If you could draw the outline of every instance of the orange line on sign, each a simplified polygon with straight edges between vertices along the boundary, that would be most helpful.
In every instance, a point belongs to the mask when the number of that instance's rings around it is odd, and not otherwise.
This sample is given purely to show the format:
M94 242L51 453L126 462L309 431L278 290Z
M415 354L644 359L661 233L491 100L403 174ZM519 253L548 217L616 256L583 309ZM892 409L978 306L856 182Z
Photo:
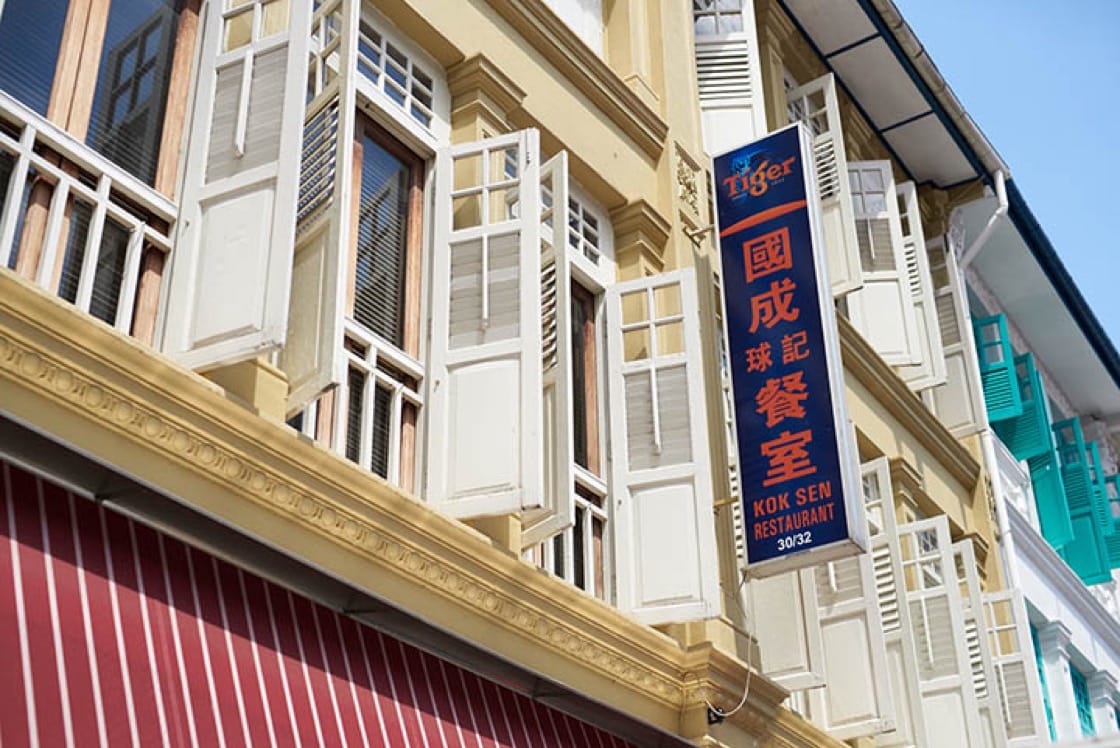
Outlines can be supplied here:
M736 223L720 232L720 237L722 238L797 210L807 205L807 200L800 200L773 207L753 215Z

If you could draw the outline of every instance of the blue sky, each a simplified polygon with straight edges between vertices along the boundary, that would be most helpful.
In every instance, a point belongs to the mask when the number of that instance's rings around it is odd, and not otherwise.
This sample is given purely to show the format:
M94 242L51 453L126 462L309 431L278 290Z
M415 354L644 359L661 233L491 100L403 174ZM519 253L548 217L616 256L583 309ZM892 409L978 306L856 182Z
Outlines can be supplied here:
M964 106L1012 170L1012 176L1099 321L1120 350L1120 170L1120 0L894 0Z

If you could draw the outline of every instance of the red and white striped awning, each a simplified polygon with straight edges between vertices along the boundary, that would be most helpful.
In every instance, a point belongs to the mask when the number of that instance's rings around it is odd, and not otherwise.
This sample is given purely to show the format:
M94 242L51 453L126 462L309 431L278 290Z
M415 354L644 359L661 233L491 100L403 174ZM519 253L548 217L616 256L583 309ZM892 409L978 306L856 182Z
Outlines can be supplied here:
M491 682L232 565L66 491L9 463L0 464L0 745L267 746L301 745L429 748L510 746L619 748L628 742Z

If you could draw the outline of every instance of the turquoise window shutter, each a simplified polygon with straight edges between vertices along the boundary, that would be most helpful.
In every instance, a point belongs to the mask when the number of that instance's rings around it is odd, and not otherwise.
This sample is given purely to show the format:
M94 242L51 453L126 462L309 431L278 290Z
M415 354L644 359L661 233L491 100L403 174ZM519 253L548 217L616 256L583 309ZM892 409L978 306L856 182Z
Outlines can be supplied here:
M1115 534L1113 518L1105 480L1101 467L1101 462L1099 446L1095 441L1087 444L1088 452L1088 458L1091 481L1093 487L1092 506L1094 517L1102 534L1107 538Z
M1084 675L1072 665L1070 671L1073 687L1077 712L1082 736L1091 737L1095 735L1095 728L1092 711L1092 706L1088 686Z
M973 320L973 326L978 355L982 387L989 419L994 422L1019 416L1022 412L1022 406L1005 315L998 315Z
M1041 455L1052 448L1052 440L1046 396L1040 373L1035 364L1033 354L1029 352L1014 358L1014 367L1022 408L1021 415L993 422L994 431L1017 459L1024 460Z
M1092 510L1094 489L1090 464L1090 456L1079 421L1075 417L1054 424L1053 429L1067 501L1071 514Z
M1112 518L1113 528L1113 534L1105 536L1105 542L1110 568L1115 569L1120 568L1120 517L1117 516L1117 512L1120 508L1120 475L1112 475L1105 478L1105 493L1109 508L1109 513Z
M1074 539L1059 550L1059 554L1087 586L1111 581L1111 570L1105 540L1091 511L1087 509L1083 511L1071 511L1071 521L1074 532Z
M1074 534L1064 489L1057 453L1052 447L1043 454L1027 459L1035 500L1043 536L1053 548L1059 549L1073 539Z

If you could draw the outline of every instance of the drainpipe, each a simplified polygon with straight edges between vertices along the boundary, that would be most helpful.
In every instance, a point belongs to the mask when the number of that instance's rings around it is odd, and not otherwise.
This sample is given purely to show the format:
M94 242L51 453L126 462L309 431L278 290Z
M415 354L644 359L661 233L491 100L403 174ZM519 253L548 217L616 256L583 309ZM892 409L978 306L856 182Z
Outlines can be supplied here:
M995 183L997 202L997 207L978 236L963 253L958 263L959 268L962 273L979 253L998 224L1007 213L1008 209L1008 203L1005 185L1005 175L1002 169L995 172Z

